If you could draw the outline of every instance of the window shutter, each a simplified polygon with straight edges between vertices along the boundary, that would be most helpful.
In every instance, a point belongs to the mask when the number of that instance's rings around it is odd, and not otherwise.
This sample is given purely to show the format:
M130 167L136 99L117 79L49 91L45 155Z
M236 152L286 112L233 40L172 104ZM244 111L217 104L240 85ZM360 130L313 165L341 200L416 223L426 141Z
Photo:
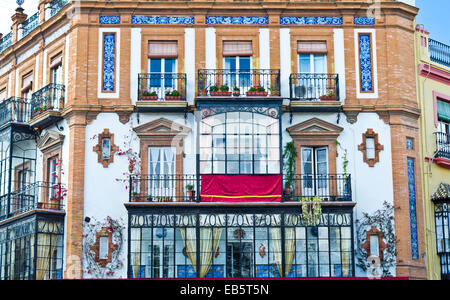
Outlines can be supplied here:
M25 92L32 88L33 72L31 72L24 76L23 75L22 82L22 87L21 91L24 92Z
M450 122L450 102L443 101L441 100L437 100L437 108L438 118L443 121Z
M178 54L178 49L177 42L175 41L149 41L148 52L148 57L151 58L177 58Z
M253 54L252 49L252 42L250 41L224 41L223 44L223 56L252 56Z
M297 49L298 53L309 54L326 54L327 52L327 43L324 41L314 41L316 42L311 41L305 42L307 41L298 41Z
M50 64L50 68L53 69L59 66L60 65L62 65L62 55L61 53L57 55L52 58Z

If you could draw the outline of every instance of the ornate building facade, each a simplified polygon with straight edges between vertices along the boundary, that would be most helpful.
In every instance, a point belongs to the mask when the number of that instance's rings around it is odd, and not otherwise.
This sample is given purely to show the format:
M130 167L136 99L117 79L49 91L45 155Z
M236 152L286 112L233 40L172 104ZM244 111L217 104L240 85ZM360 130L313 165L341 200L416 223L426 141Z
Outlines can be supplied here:
M412 1L263 1L242 3L234 1L41 1L37 14L28 17L20 7L14 15L12 31L0 39L1 151L0 278L5 279L92 278L206 278L399 276L415 279L425 278L421 167L419 152L419 109L416 96L414 45L416 9Z
M429 33L421 26L416 27L416 54L418 81L417 85L419 105L422 112L420 120L421 153L423 185L423 200L425 233L427 276L431 279L450 279L449 236L448 207L450 191L450 72L450 46L441 43L428 37Z

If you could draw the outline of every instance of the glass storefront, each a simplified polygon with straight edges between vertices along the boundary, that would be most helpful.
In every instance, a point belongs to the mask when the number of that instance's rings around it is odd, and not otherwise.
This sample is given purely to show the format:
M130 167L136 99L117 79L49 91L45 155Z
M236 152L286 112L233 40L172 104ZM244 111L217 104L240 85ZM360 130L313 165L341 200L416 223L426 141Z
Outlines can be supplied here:
M342 277L353 276L352 216L351 212L324 212L318 227L308 227L304 225L301 213L256 213L227 212L223 213L141 213L130 213L129 278L245 278L278 277Z
M440 257L441 263L441 279L450 280L450 225L449 221L450 209L450 203L446 202L435 203L435 218L436 224L437 246L437 252Z

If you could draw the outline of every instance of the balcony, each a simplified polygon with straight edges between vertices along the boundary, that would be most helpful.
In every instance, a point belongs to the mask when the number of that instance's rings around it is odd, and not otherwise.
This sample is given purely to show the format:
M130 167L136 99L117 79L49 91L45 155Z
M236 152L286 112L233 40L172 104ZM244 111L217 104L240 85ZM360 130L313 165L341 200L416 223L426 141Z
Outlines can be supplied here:
M201 188L201 176L193 175L141 175L130 177L130 202L202 202L200 196L196 191ZM292 187L287 195L284 191L282 197L282 202L293 202L310 201L312 197L317 196L321 197L324 202L352 202L351 180L351 176L342 174L329 174L325 175L295 175L288 184ZM284 176L283 181L285 185L289 180Z
M186 92L186 73L142 73L138 75L138 100L136 104L138 111L184 111L187 109Z
M52 184L45 182L35 182L37 183L27 185L20 189L0 197L0 220L6 219L37 209L56 211L63 211L62 199L66 196L67 192L66 188L60 184Z
M39 127L41 128L46 127L62 119L60 111L64 108L64 101L65 87L64 85L51 83L36 92L32 94L31 105L31 116L30 125L35 127Z
M24 21L21 25L22 30L22 34L21 38L23 38L29 34L32 31L39 25L39 12L36 13Z
M429 45L430 57L431 61L450 67L450 46L439 42L432 39L429 39Z
M280 98L280 70L264 69L251 70L205 69L198 70L198 97L217 98L219 99L226 98L237 100L243 97L260 98Z
M31 107L30 103L26 100L20 98L12 97L0 103L0 127L4 125L11 122L18 123L25 123L29 122L30 118Z
M289 80L290 86L290 106L293 111L338 111L341 104L339 94L339 78L338 74L322 74L300 73L292 73Z
M450 159L450 134L445 133L441 132L436 132L435 135L436 135L437 149L435 156L436 157L441 158Z

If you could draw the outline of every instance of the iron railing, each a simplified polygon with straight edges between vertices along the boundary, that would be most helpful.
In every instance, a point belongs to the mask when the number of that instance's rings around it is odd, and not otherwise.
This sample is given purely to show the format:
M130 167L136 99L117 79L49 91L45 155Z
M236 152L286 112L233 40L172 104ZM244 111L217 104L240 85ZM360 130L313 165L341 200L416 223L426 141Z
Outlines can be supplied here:
M23 22L21 25L23 29L22 36L22 38L26 36L33 30L38 26L39 22L39 11L33 15Z
M236 97L247 96L280 96L280 70L270 69L242 70L216 69L200 69L198 72L198 96L232 96ZM260 91L256 94L251 92L255 89L258 89L258 86Z
M130 185L129 194L130 202L200 202L201 198L198 192L201 188L201 176L193 175L139 175L135 176L131 176L129 184ZM351 179L351 175L339 174L328 174L326 175L296 175L289 179L283 175L283 182L284 188L282 194L282 201L291 202L311 201L313 196L318 196L324 201L352 201Z
M30 120L30 114L31 112L30 103L25 99L14 97L12 97L0 103L0 126L9 122L13 122L26 123Z
M436 137L437 149L435 157L441 157L445 158L450 159L450 134L445 133L441 132L437 132L435 133Z
M9 33L2 37L2 39L0 39L0 53L1 53L11 46L12 42L12 32L9 32Z
M64 101L65 85L51 83L43 88L32 94L31 105L31 119L38 115L46 111L59 111L64 108Z
M142 73L138 75L138 101L168 101L172 100L179 101L186 101L186 73Z
M50 12L50 16L52 17L58 13L62 8L70 2L70 0L53 0L50 4L51 8Z
M300 73L295 73L290 75L290 99L300 101L339 101L339 78L338 74L322 74Z
M439 63L448 67L450 67L450 46L437 41L432 39L429 39L429 45L430 57L431 61L433 61Z
M6 194L0 197L0 221L35 209L43 209L60 211L64 209L63 200L67 195L67 191L66 186L58 183L54 184L46 182L35 182L37 183L29 184L8 194Z

